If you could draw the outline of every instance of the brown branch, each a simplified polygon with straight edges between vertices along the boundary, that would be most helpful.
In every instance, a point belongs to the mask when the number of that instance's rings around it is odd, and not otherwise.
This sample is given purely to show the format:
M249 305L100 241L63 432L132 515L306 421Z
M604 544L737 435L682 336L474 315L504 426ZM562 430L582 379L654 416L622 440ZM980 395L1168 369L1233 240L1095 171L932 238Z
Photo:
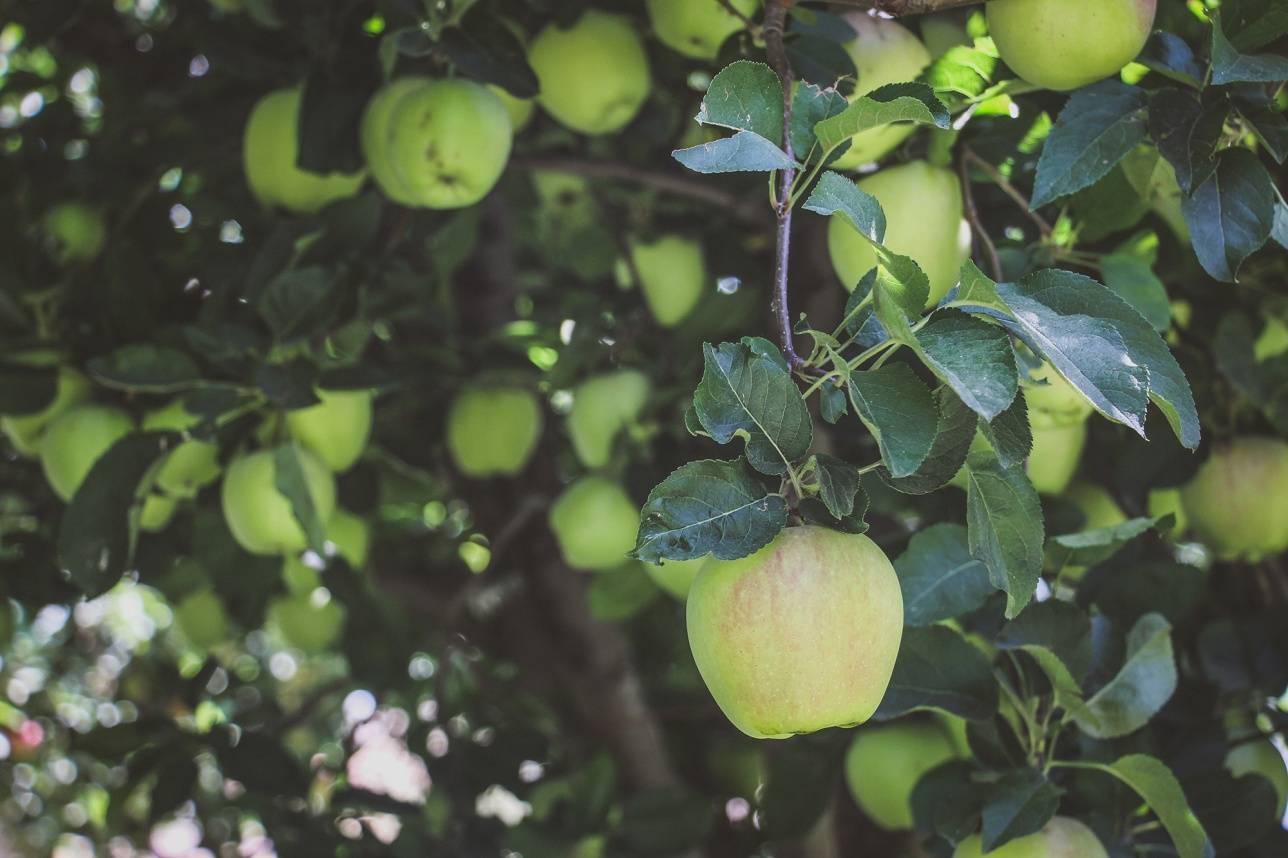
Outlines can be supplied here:
M928 14L945 10L980 4L987 0L828 0L831 4L852 7L876 10L896 17Z
M958 167L963 199L966 215L971 227L973 237L978 240L987 258L993 279L1000 282L1003 278L1002 265L995 245L985 229L979 214L971 187L967 158L963 155L960 159Z
M963 146L961 156L964 164L977 167L1031 219L1044 237L1052 234L1052 227L1047 221L1031 209L1030 201L992 164L981 158L968 147Z

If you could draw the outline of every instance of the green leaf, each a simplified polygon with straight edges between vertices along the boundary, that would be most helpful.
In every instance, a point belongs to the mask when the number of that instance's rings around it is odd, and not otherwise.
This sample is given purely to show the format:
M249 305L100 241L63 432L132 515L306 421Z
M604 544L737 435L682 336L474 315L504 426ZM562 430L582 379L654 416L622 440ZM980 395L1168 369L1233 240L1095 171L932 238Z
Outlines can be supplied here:
M1049 559L1054 568L1058 570L1071 566L1090 567L1105 562L1126 544L1141 535L1159 527L1165 517L1146 517L1133 519L1108 527L1082 531L1077 533L1057 535L1050 540Z
M587 605L592 617L602 622L620 622L633 616L653 602L661 593L639 564L629 563L623 566L594 575L586 593Z
M847 99L834 88L823 88L807 82L797 86L793 96L792 114L790 124L790 136L794 155L802 162L821 155L821 151L816 151L817 142L814 127L817 123L836 115L846 108Z
M1040 770L1030 768L1007 772L993 785L982 809L982 846L985 853L990 852L1015 839L1036 833L1054 816L1059 806L1062 791L1049 781Z
M0 363L0 414L8 416L19 416L39 413L53 403L57 393L58 373L56 367L36 367L12 363Z
M1239 269L1246 258L1263 246L1273 233L1275 216L1276 192L1270 175L1255 154L1243 148L1232 148L1223 151L1219 156L1216 170L1188 197L1182 198L1182 212L1190 232L1194 249L1204 270L1215 279L1235 283Z
M919 318L928 298L930 287L928 276L912 258L893 253L877 244L874 248L877 256L877 277L873 288L875 312L878 318L893 338L910 345L914 339L909 323Z
M895 122L914 122L932 125L947 130L951 118L947 108L940 102L931 88L924 83L896 83L886 85L851 100L848 107L840 113L815 125L814 130L824 151L830 151L860 132Z
M1203 70L1189 45L1180 37L1172 33L1156 30L1150 37L1137 61L1154 71L1196 89L1202 85Z
M845 217L853 228L871 242L878 245L884 241L886 226L885 215L876 198L860 189L853 180L833 171L825 171L803 205L803 209L827 216L839 214Z
M1027 403L1023 396L1017 396L1009 407L990 422L980 421L979 428L995 453L1000 464L1006 468L1024 464L1030 454L1032 447L1032 431L1028 416Z
M1210 176L1216 165L1214 157L1230 108L1229 101L1224 97L1210 97L1205 101L1195 94L1174 88L1163 88L1152 95L1149 104L1149 129L1161 155L1173 166L1179 186L1187 193Z
M938 93L949 93L968 98L974 98L983 94L994 77L998 61L997 57L965 45L960 45L952 48L921 73L921 80L929 85Z
M1143 727L1168 701L1176 690L1177 678L1170 636L1171 626L1160 614L1150 613L1141 618L1128 634L1126 661L1114 678L1087 701L1088 708L1094 717L1095 721L1078 720L1079 727L1090 736L1105 739L1123 736Z
M930 453L937 434L938 411L930 390L907 365L895 362L874 370L853 372L849 378L848 391L855 412L877 441L884 464L894 477L905 477L914 474Z
M642 510L641 523L634 555L641 560L656 564L664 560L688 560L711 554L720 559L729 560L747 556L770 542L786 524L786 502L782 496L767 490L740 458L732 461L702 460L688 463L678 468L652 490Z
M290 341L307 337L323 329L332 317L337 297L338 277L329 269L318 265L285 271L267 283L258 302L259 312L279 340Z
M1113 79L1108 79L1076 91L1063 109L1045 142L1038 165L1031 207L1037 209L1057 199L1094 184L1146 138L1146 92Z
M819 454L814 457L819 490L819 497L833 516L839 520L854 513L856 495L860 489L861 476L857 467L836 457L825 454Z
M152 344L131 344L119 348L107 355L94 358L88 362L87 369L94 379L105 386L120 390L147 393L171 393L188 388L201 381L201 372L197 365L186 353L171 347Z
M717 443L728 444L735 436L745 439L747 459L756 470L769 475L783 475L792 464L804 456L812 443L812 426L807 408L791 375L772 359L756 354L744 344L724 343L717 347L704 343L704 372L694 397L694 408L704 428Z
M907 549L893 562L903 593L905 625L912 627L925 626L966 614L980 607L995 590L990 580L987 568L970 554L966 528L956 524L937 523L915 534L909 542Z
M190 799L194 791L198 774L198 767L194 761L181 753L173 754L163 761L158 771L156 780L151 790L148 811L149 822L155 823Z
M982 653L959 633L944 625L932 625L921 628L905 629L891 680L884 698L874 717L878 720L889 720L918 709L938 709L972 720L981 720L991 717L997 710L997 687L988 661Z
M724 68L712 78L695 120L701 124L721 126L732 130L749 132L771 141L781 141L783 134L783 86L776 73L767 64L740 59Z
M768 172L792 167L796 163L775 144L753 132L741 131L730 137L722 138L685 149L674 150L672 156L688 169L705 174L735 172Z
M1043 518L1038 495L1021 466L1003 468L993 451L971 453L967 461L967 522L971 553L988 567L992 583L1007 593L1006 617L1015 617L1033 597L1043 564Z
M925 364L942 380L949 385L965 404L987 421L991 421L1011 405L1018 391L1018 376L1010 339L1002 329L957 311L946 311L938 314L916 334L916 349Z
M1274 83L1288 80L1288 57L1271 54L1241 54L1228 39L1223 30L1222 21L1219 16L1213 21L1211 52L1211 84L1218 86L1241 82L1252 83Z
M1154 274L1151 262L1125 246L1101 259L1101 271L1106 287L1118 295L1145 318L1157 332L1165 332L1171 327L1171 315L1169 298L1164 283Z
M1048 600L1034 604L1004 625L995 638L995 645L1002 650L1028 650L1034 647L1041 647L1051 652L1078 682L1088 673L1092 660L1092 629L1090 617L1084 610L1070 603L1054 600Z
M325 555L325 524L314 504L299 456L301 451L294 443L279 445L273 452L275 486L290 502L293 514L308 539L309 547L320 554Z
M949 387L943 386L934 393L938 415L935 438L929 453L914 473L906 477L893 478L884 467L879 473L882 479L896 490L906 494L922 495L938 490L949 483L965 463L975 433L977 418Z

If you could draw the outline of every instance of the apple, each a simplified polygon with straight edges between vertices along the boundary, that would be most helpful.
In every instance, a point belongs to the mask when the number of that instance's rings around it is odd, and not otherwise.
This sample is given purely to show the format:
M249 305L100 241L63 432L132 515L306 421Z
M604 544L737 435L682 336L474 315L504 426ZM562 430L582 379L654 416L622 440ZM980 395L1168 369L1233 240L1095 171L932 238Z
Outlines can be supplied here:
M1064 497L1078 508L1083 515L1084 522L1080 530L1092 530L1112 527L1127 521L1127 516L1113 496L1105 488L1092 483L1080 482L1073 485L1064 493Z
M1174 538L1181 536L1188 528L1188 521L1181 498L1180 488L1151 489L1147 498L1147 513L1153 517L1159 517L1170 513L1174 516L1175 524L1168 532Z
M1283 756L1277 747L1268 740L1256 740L1254 741L1241 741L1229 750L1225 758L1225 768L1236 777L1252 774L1260 775L1270 781L1278 797L1276 817L1282 819L1288 806L1288 770Z
M772 542L750 556L730 561L711 559L699 573L690 591L686 606L688 636L694 660L717 705L737 728L753 738L782 738L835 726L852 726L866 721L877 709L891 677L902 634L903 608L899 583L891 563L877 545L865 536L846 534L814 526L786 527Z
M1288 353L1288 325L1276 318L1270 318L1267 322L1254 344L1254 355L1258 362L1266 361L1274 357Z
M634 547L639 526L639 508L630 498L620 484L602 476L587 476L576 481L564 491L551 507L549 521L563 556L569 566L584 571L600 571L619 567Z
M325 526L326 540L333 547L336 554L355 570L361 570L365 565L369 552L371 536L370 527L365 519L337 506Z
M371 174L387 197L404 205L434 209L457 209L475 204L492 190L508 162L513 134L511 119L501 98L487 86L460 78L446 79L410 77L397 79L379 90L371 99L361 122L361 143Z
M1013 840L995 850L985 853L979 835L974 835L959 844L953 854L953 858L982 858L985 854L991 858L1108 858L1108 854L1094 832L1080 821L1069 817L1055 816L1039 832Z
M139 527L143 530L150 532L158 532L167 527L177 511L178 501L174 498L166 495L149 492L145 495L139 517Z
M1037 412L1058 422L1072 422L1084 419L1092 413L1093 405L1049 363L1044 362L1040 368L1030 373L1028 383L1023 385L1024 396L1030 413Z
M708 61L716 59L720 48L729 37L745 27L744 22L733 14L717 0L647 0L647 10L654 33L659 41L686 57ZM760 4L759 0L732 0L731 5L746 18L754 15Z
M887 168L858 180L857 186L880 201L886 220L885 247L892 252L913 258L927 275L931 286L926 308L936 305L958 281L961 266L969 254L969 242L963 243L963 235L970 234L963 217L963 202L958 178L950 171L922 161L914 161L903 165ZM876 254L868 241L855 229L844 215L832 215L828 228L828 249L835 271L847 290L852 290L862 277L877 264Z
M54 399L42 410L34 414L0 416L0 428L10 440L17 451L22 455L32 457L38 455L40 438L50 422L73 406L87 399L91 390L89 380L76 370L68 367L60 367L57 373ZM19 363L25 363L35 366L47 365L55 360L52 356L30 355L19 359Z
M42 226L50 257L59 265L71 265L90 262L100 254L106 244L107 230L102 216L95 208L80 202L64 202L51 207L43 217Z
M46 479L57 496L66 501L70 501L98 459L119 440L134 431L134 421L128 413L116 407L91 404L81 404L69 408L49 423L40 442L40 457Z
M276 487L276 470L273 451L263 450L238 456L228 466L221 488L221 502L225 519L234 537L241 546L251 553L268 555L299 552L307 548L307 536L296 517L289 499ZM309 493L320 518L326 521L334 511L336 490L333 476L321 461L306 450L297 448L296 453L302 468Z
M1030 415L1033 443L1026 467L1027 473L1036 490L1042 495L1060 495L1067 489L1078 467L1087 436L1086 421L1060 422L1036 412Z
M873 17L863 12L851 12L841 16L854 30L857 36L844 46L856 66L857 76L854 97L861 96L887 84L914 81L933 59L927 48L915 34L894 20ZM893 150L913 133L916 127L914 123L891 123L861 132L851 138L851 147L831 165L837 169L849 170L878 160Z
M567 426L574 450L581 461L587 468L599 468L605 466L611 457L614 442L619 432L637 420L642 412L649 396L651 386L648 377L636 370L619 370L585 380L575 388L573 404L567 418Z
M333 201L353 196L365 181L365 172L346 174L337 172L322 174L305 171L297 166L298 150L298 124L302 93L299 87L276 90L261 98L252 110L246 126L243 141L243 164L248 184L253 195L265 206L282 208L299 213L315 213Z
M661 236L654 242L634 241L629 242L630 259L649 310L662 327L674 327L689 315L700 300L707 284L707 274L703 249L698 241L673 234Z
M373 393L369 390L316 390L320 402L312 406L287 412L286 422L292 436L304 447L312 452L333 472L343 472L355 464L367 447L371 431Z
M634 119L648 96L651 86L647 56L636 25L629 18L589 8L567 30L551 22L538 34L531 44L528 59L539 80L538 103L554 118L569 129L588 135L602 135L618 131Z
M1036 85L1059 91L1073 90L1115 74L1141 52L1152 29L1157 0L993 0L985 6L989 30L1001 57L1021 78Z
M518 387L485 387L469 389L457 396L450 407L447 420L447 446L454 464L461 473L470 477L514 476L524 470L534 452L542 431L543 418L539 402L529 390Z
M1288 549L1288 443L1277 439L1258 437L1242 437L1214 448L1211 455L1181 492L1182 506L1198 539L1206 544L1223 560L1243 559L1254 562Z
M174 619L176 628L191 646L200 650L208 650L228 639L229 632L227 615L221 601L215 593L209 589L201 589L187 595L174 607Z
M511 124L512 134L517 134L529 124L535 112L536 104L534 99L516 97L501 87L489 84L487 88L496 95L505 109Z
M853 799L870 819L885 830L905 830L913 827L911 795L921 777L935 767L958 756L958 751L947 731L933 720L890 723L858 730L844 760L846 780Z
M310 592L288 595L271 600L267 610L268 625L274 627L288 645L307 654L316 654L324 651L338 639L344 624L346 610L323 588L317 588Z
M951 13L927 14L921 19L920 26L921 38L932 58L937 59L955 47L972 45L973 40L957 16Z
M217 479L221 471L218 446L211 442L192 439L184 441L167 454L156 473L154 485L167 495L182 498L194 498L199 490ZM186 409L181 399L175 399L168 404L145 414L141 423L144 430L163 430L188 431L201 422L201 418Z
M643 564L650 578L663 590L681 601L686 600L694 580L707 561L707 556L689 560L666 560L660 565L649 563Z

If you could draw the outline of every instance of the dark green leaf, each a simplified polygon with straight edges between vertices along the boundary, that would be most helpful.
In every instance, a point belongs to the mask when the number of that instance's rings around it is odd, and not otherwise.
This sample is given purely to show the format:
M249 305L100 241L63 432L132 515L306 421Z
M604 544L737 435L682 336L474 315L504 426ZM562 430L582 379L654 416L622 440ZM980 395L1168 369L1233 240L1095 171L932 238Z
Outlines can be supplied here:
M1009 407L990 422L980 421L979 428L995 453L1000 464L1005 468L1021 465L1027 460L1032 448L1032 431L1028 416L1027 404L1024 396L1017 396Z
M825 171L804 204L803 209L827 216L839 214L845 217L853 228L875 245L884 241L886 226L885 215L876 198L860 189L853 180L833 171Z
M1213 22L1211 52L1211 84L1220 86L1238 82L1275 83L1288 80L1288 57L1272 54L1241 54L1224 34L1221 18L1217 17Z
M935 392L936 407L938 414L935 439L929 453L915 472L907 477L893 478L885 468L879 472L882 479L893 488L905 494L927 494L941 488L949 483L965 463L976 429L977 417L949 387L943 386Z
M107 355L91 359L86 367L94 379L105 386L121 390L149 393L169 393L185 389L201 380L201 371L187 354L171 347L151 344L135 344L121 347Z
M1087 567L1097 565L1107 560L1126 544L1141 535L1159 527L1165 518L1146 517L1133 519L1108 527L1055 536L1050 541L1049 556L1051 564L1057 570L1072 566Z
M1018 390L1018 377L1010 340L1002 329L957 311L946 311L937 315L916 334L917 351L929 368L953 389L965 404L987 421L991 421L1011 405Z
M474 6L458 26L444 28L438 43L442 51L465 76L501 87L517 98L530 98L537 95L539 87L535 73L527 62L525 49L521 41L505 20L480 6Z
M322 329L333 314L337 279L333 272L320 266L288 270L269 281L259 301L259 311L279 340L290 340L308 336Z
M55 367L36 367L4 362L0 367L0 414L11 416L38 414L53 402L57 392L58 373Z
M825 89L810 83L802 83L797 87L793 97L793 103L790 127L793 152L797 159L804 161L812 156L817 157L823 153L814 151L817 144L814 128L816 123L833 116L844 110L847 104L846 98L833 88Z
M918 780L910 796L915 830L933 832L954 846L974 834L978 828L981 806L987 795L987 786L975 782L972 778L974 771L972 764L962 760L952 760L929 771Z
M1117 294L1148 321L1155 330L1161 333L1167 331L1171 325L1171 315L1169 298L1165 286L1155 274L1149 261L1125 246L1101 259L1101 271L1106 287Z
M220 767L225 777L238 781L249 791L279 796L283 795L296 796L302 795L308 784L308 779L294 757L275 739L263 733L246 731L241 732L234 745L228 730L215 734L215 752Z
M907 365L895 363L874 370L853 372L850 376L848 390L855 412L876 439L886 468L896 477L904 477L914 474L930 453L937 433L938 411L932 393Z
M982 809L982 846L985 852L991 852L1014 839L1037 833L1054 816L1059 806L1062 791L1049 781L1043 773L1036 769L1023 769L1007 773L994 784Z
M905 624L910 627L925 626L966 614L980 607L995 590L990 580L987 568L971 556L968 545L966 528L956 524L940 523L932 525L913 536L906 550L894 563L903 595Z
M737 131L745 131L776 143L783 138L783 86L776 73L767 64L740 59L724 68L712 78L696 119L700 124L721 126Z
M795 163L776 144L749 131L739 131L731 137L722 138L685 149L672 151L673 157L688 169L704 174L734 172L767 172L791 167Z
M275 486L290 502L293 513L307 537L310 548L324 556L325 524L314 504L299 456L302 450L289 442L274 449L273 454Z
M1177 676L1172 650L1169 623L1158 614L1147 614L1139 620L1128 635L1126 661L1115 677L1088 700L1087 705L1095 721L1079 719L1078 723L1083 732L1097 738L1114 738L1126 735L1144 726L1171 697L1176 688Z
M1202 84L1203 70L1189 45L1180 37L1168 32L1156 30L1150 37L1137 61L1163 75L1197 89Z
M886 85L851 100L848 107L840 113L817 124L814 129L824 151L829 151L863 131L897 122L914 122L932 125L947 130L950 120L948 109L938 100L931 88L923 83L896 83Z
M152 788L148 811L149 822L155 823L192 797L198 773L197 765L191 758L184 756L172 755L163 762L158 772L157 779Z
M878 720L888 720L917 709L934 708L974 720L990 718L997 709L997 687L987 659L978 649L957 632L943 625L905 629L893 674L885 696L874 718Z
M1174 168L1178 185L1187 193L1207 179L1216 167L1215 154L1229 111L1228 99L1219 96L1202 99L1196 94L1173 88L1164 88L1151 95L1149 103L1149 130L1160 152Z
M1274 226L1276 197L1272 178L1254 153L1242 148L1230 148L1220 154L1215 172L1196 188L1193 195L1182 199L1182 209L1196 254L1207 273L1217 280L1234 282L1245 259L1263 246L1271 234Z
M1003 468L993 451L971 453L967 462L967 521L971 553L988 567L993 584L1007 593L1006 616L1015 617L1033 597L1043 564L1043 517L1037 493L1021 466Z
M1117 163L1145 139L1147 93L1112 78L1076 91L1065 106L1046 141L1039 161L1031 205L1035 209L1093 184L1108 173Z
M1002 628L995 639L996 647L1005 650L1016 649L1029 650L1037 646L1046 649L1058 659L1076 682L1080 682L1090 669L1092 656L1092 629L1089 615L1078 607L1066 602L1049 600L1033 604Z
M860 476L858 468L843 460L826 454L818 454L815 459L820 498L833 516L839 519L853 514L856 496L860 489Z

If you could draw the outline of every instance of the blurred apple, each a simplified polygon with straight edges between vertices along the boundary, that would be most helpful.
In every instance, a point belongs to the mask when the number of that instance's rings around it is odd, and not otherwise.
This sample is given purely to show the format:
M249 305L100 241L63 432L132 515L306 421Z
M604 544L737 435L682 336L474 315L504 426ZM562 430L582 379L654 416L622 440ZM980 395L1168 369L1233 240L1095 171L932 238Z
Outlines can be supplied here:
M370 436L372 420L372 392L368 390L316 390L320 402L312 406L287 412L286 422L291 434L301 445L315 454L322 463L334 472L343 472L355 464L365 450Z
M619 484L605 477L587 476L576 481L561 494L550 510L549 520L565 561L573 568L585 571L600 571L618 567L627 559L627 555L635 546L639 525L639 509Z
M269 555L298 552L307 547L307 537L296 516L289 500L276 485L276 469L273 451L265 450L239 456L230 463L223 480L221 498L224 517L235 539L250 553ZM319 517L325 522L334 511L336 490L333 474L313 455L300 447L296 451L310 496Z
M1030 414L1033 442L1026 468L1029 477L1039 494L1060 495L1067 489L1078 467L1087 436L1086 420L1064 422L1045 417L1039 412L1034 412Z
M45 476L52 489L63 501L70 501L98 459L119 440L134 430L134 421L128 413L116 407L83 403L70 408L48 423L40 442L40 457Z
M973 41L966 29L957 16L950 12L926 15L921 18L920 25L921 38L932 58L937 59L945 54L954 47L971 45Z
M535 113L536 103L533 98L520 98L513 95L501 87L493 85L488 85L488 89L496 95L505 109L511 125L512 134L517 134L527 126Z
M648 96L651 85L647 56L636 25L629 18L589 8L567 30L551 22L538 34L531 44L528 59L540 82L539 104L557 120L571 130L590 135L608 134L620 130L634 119Z
M1029 379L1022 387L1029 412L1038 412L1056 422L1071 422L1088 417L1094 411L1090 401L1062 376L1051 364L1044 362L1040 368L1030 373Z
M923 775L939 765L958 756L958 750L947 731L935 721L901 721L858 730L845 758L846 781L852 796L864 813L878 825L887 830L911 829L913 825L911 799L912 791Z
M650 392L649 378L637 370L619 370L586 380L575 388L572 408L567 417L567 428L574 450L581 461L588 468L603 468L611 457L614 442L619 432L636 421L643 410Z
M211 589L200 589L184 597L174 608L175 626L189 644L197 650L208 650L228 639L229 632L227 615L222 602Z
M1064 494L1065 499L1073 503L1083 515L1084 522L1080 530L1092 530L1112 527L1127 521L1127 516L1113 496L1103 487L1092 483L1080 482L1071 486Z
M267 623L276 629L287 644L307 654L317 654L326 650L338 639L343 628L346 613L343 607L322 588L317 588L311 592L287 595L273 600L268 606Z
M1147 512L1152 517L1159 517L1170 513L1174 516L1175 524L1168 532L1173 538L1181 536L1188 528L1188 518L1184 509L1179 488L1151 489L1147 498Z
M193 498L200 489L216 480L221 472L218 446L210 441L186 440L168 453L155 475L155 486L163 492L174 497ZM186 431L195 427L201 419L186 410L181 399L175 399L165 406L145 414L141 423L144 430L165 430Z
M325 526L326 540L333 545L336 553L355 570L360 570L365 566L370 546L370 527L364 518L349 512L337 506Z
M40 437L50 422L73 406L87 399L91 389L89 381L77 370L67 367L59 367L57 374L54 399L42 410L33 414L0 416L0 427L20 454L31 457L37 456ZM49 366L57 361L56 353L42 351L14 357L16 363L34 366Z
M1288 325L1276 318L1269 318L1254 344L1254 354L1257 361L1261 362L1288 353Z
M1230 442L1218 444L1190 482L1180 489L1182 506L1198 539L1208 545L1221 560L1241 559L1253 562L1288 549L1288 443L1278 439L1258 437L1240 437Z
M107 233L102 215L91 206L78 202L64 202L51 207L44 215L42 226L50 257L59 265L73 265L92 261L101 253L106 243Z
M139 526L142 530L150 532L158 532L168 526L177 511L178 501L174 498L166 495L149 492L144 497L142 506L139 516Z
M659 41L686 57L701 60L715 60L724 41L744 27L744 23L716 0L647 0L647 9L654 33ZM752 17L760 5L760 0L731 0L731 6L747 18Z
M514 476L526 467L540 437L543 420L539 400L528 390L516 387L483 387L468 389L456 397L449 409L447 421L447 444L453 462L459 471L469 477Z
M685 319L698 303L707 284L707 274L702 246L698 241L672 234L661 236L654 242L632 241L629 246L631 261L646 302L654 318L664 327L673 327Z
M662 589L681 601L686 599L693 582L709 558L703 557L684 561L666 560L661 566L650 563L643 564L650 578Z

